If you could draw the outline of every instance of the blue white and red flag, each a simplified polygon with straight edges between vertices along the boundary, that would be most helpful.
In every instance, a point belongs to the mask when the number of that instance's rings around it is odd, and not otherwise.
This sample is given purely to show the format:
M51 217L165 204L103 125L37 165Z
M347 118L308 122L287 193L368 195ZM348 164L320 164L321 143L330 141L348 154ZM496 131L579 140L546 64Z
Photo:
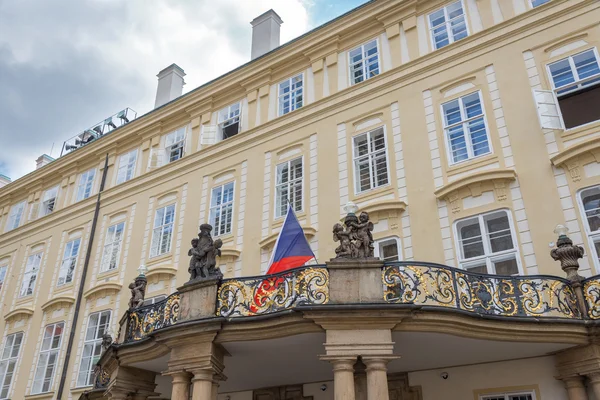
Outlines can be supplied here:
M316 256L312 251L301 227L290 204L289 203L286 218L279 234L273 250L267 274L273 274L281 272L301 266Z

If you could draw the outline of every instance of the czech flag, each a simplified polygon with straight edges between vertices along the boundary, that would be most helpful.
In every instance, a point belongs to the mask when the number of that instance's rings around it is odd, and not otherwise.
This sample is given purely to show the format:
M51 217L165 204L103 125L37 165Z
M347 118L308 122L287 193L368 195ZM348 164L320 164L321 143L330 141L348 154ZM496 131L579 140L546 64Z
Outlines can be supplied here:
M312 251L301 227L290 204L287 213L286 217L274 247L270 262L270 266L267 274L274 274L298 267L302 266L308 261L316 257Z

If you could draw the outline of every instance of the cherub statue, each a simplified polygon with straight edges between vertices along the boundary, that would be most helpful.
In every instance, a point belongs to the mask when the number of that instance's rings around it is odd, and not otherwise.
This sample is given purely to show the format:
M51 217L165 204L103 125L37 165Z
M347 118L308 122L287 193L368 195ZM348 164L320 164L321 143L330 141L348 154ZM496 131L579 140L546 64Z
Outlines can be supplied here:
M198 247L199 239L195 238L191 240L192 248L188 252L188 256L191 256L188 271L190 274L190 281L198 278L201 276L202 260L203 255Z
M141 307L144 301L145 293L146 286L147 282L145 278L141 279L140 280L138 276L135 281L129 284L129 289L131 289L131 294L132 296L129 302L129 309Z
M336 242L340 241L340 245L335 249L336 257L339 258L353 258L355 251L354 246L351 242L350 237L351 233L350 231L346 231L341 223L336 223L333 228L333 240Z
M221 239L216 239L213 244L210 250L206 254L206 261L204 267L207 273L207 277L208 276L222 275L220 271L216 265L216 257L221 256L221 252L220 247L221 249L223 243Z
M353 231L352 239L356 240L356 249L358 258L372 258L374 255L373 238L371 233L374 228L373 223L369 221L368 212L362 211L359 217L359 222L348 222Z

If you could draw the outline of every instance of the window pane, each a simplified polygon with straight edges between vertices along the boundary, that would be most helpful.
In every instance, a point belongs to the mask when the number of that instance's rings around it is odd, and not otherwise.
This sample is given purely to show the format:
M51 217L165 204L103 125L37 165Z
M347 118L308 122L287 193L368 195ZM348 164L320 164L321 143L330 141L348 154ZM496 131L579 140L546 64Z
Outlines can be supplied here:
M549 65L549 67L554 84L555 87L558 88L574 82L575 80L569 61L565 59Z
M600 68L594 52L593 50L590 50L573 56L573 60L580 80L596 75L600 73Z
M511 258L511 259L499 261L495 261L494 264L495 273L501 275L514 275L518 274L518 267L517 262L515 258Z
M463 258L467 259L470 258L484 255L484 250L480 226L478 220L474 220L467 222L463 222L459 227L459 232L462 252Z
M485 217L490 243L492 253L513 249L513 244L510 227L507 215L504 212L503 215L494 214Z

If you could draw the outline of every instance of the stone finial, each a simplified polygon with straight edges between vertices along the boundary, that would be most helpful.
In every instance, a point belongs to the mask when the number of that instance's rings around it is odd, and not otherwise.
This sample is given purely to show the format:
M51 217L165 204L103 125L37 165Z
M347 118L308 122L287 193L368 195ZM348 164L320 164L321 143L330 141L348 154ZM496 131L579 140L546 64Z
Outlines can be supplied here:
M347 213L343 226L340 222L333 225L333 240L341 243L335 250L336 254L336 258L363 259L370 259L374 258L374 242L372 232L374 227L372 222L369 219L369 214L363 210L357 218L356 213L358 208L355 204L350 202L344 207Z
M567 279L572 282L579 282L584 279L578 274L579 266L578 259L582 258L584 254L584 250L583 247L573 244L572 240L567 235L569 229L562 225L558 225L554 231L555 233L559 235L556 245L558 246L551 250L550 254L553 259L557 261L560 261L562 270L567 274Z
M188 256L191 256L188 271L190 274L190 282L198 280L209 279L221 279L223 276L217 265L216 257L221 257L222 239L213 240L211 235L212 227L210 224L202 224L197 238L192 238L191 243L192 247L188 250Z

